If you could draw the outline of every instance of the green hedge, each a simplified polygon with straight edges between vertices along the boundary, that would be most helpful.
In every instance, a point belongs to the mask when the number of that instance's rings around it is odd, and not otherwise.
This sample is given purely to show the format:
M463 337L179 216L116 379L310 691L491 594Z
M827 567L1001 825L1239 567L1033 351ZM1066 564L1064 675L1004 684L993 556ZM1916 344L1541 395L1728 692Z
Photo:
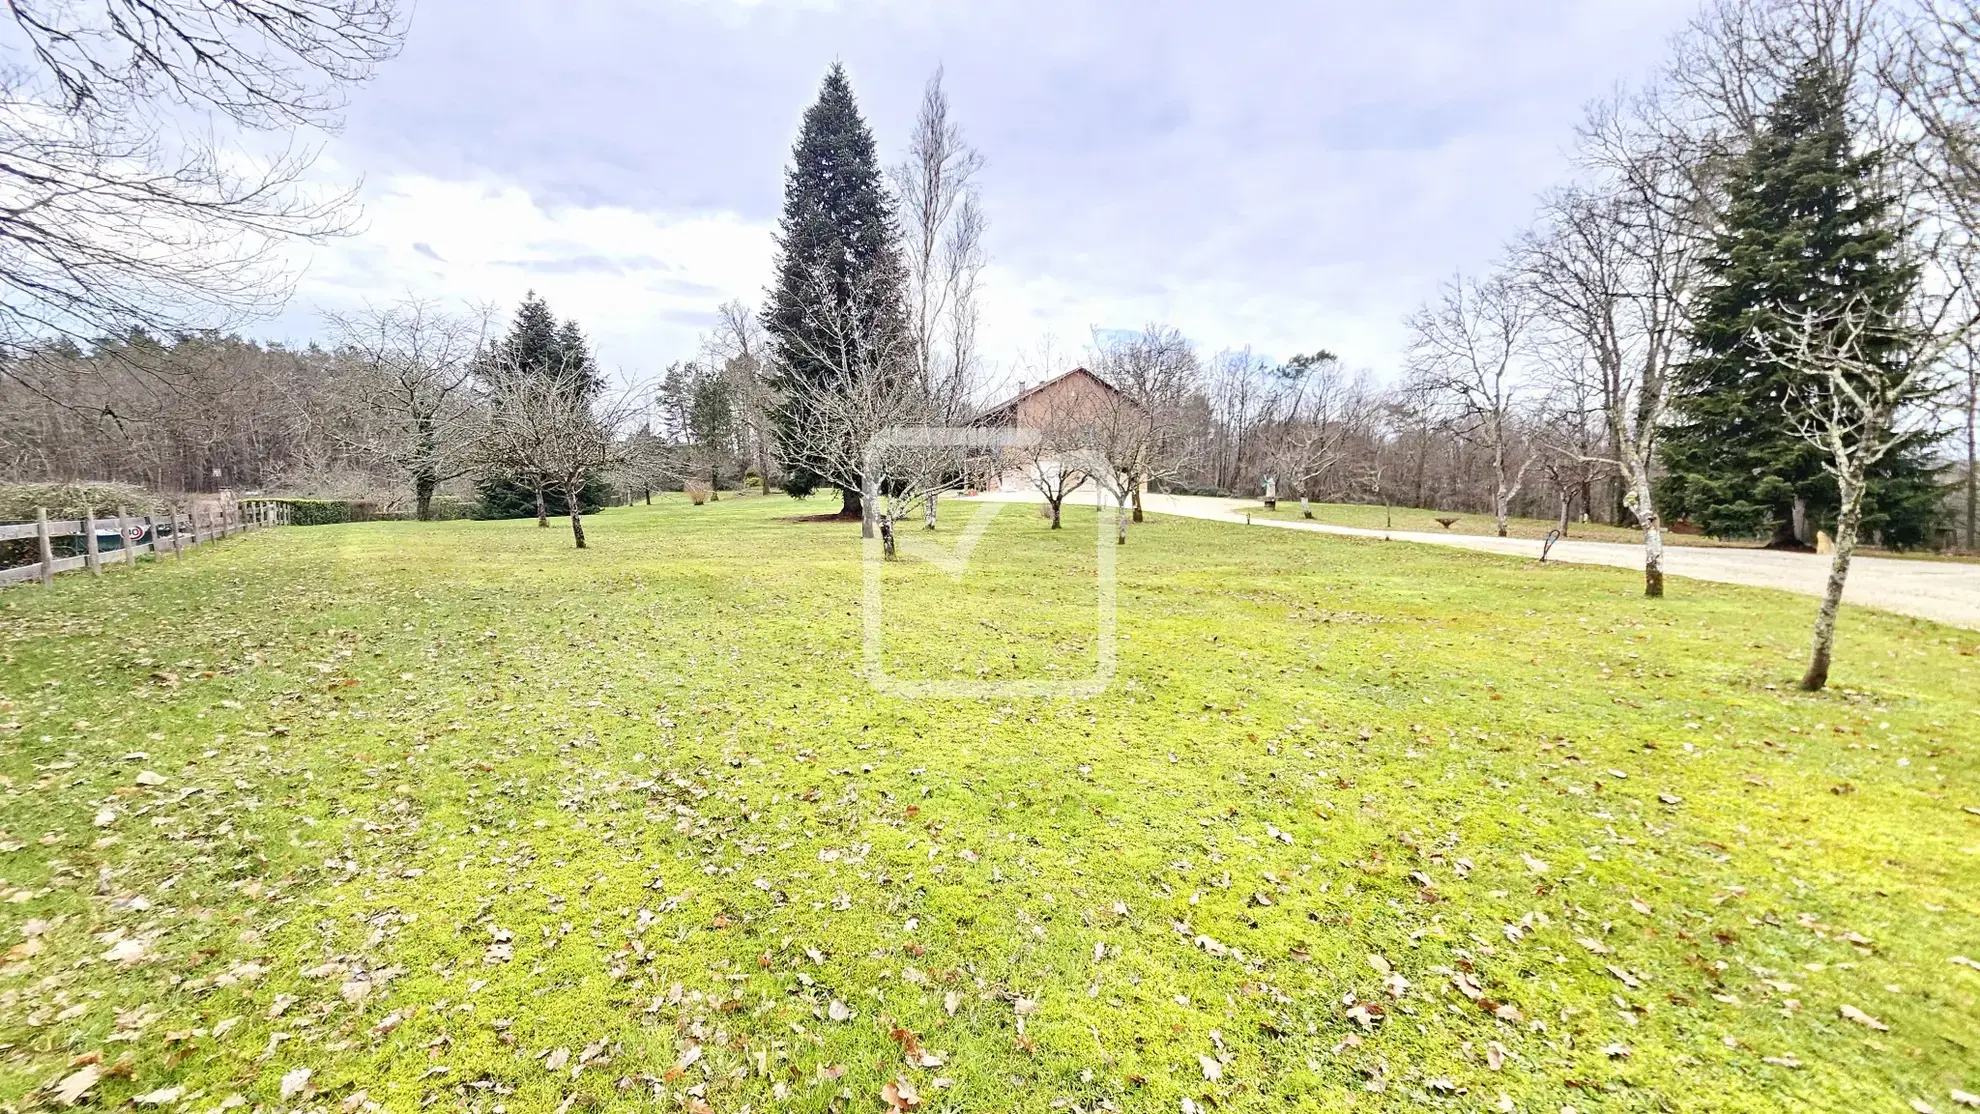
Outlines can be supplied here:
M290 524L301 526L339 524L370 521L378 517L375 504L368 501L353 500L284 498L243 499L240 506L247 508L262 505L278 505L290 508Z

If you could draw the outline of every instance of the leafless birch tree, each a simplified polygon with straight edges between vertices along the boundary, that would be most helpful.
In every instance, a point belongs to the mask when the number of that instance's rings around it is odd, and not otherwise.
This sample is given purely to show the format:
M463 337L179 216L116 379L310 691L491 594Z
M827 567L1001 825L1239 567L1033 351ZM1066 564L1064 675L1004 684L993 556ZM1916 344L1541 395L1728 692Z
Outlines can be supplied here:
M1948 293L1918 294L1899 320L1858 298L1832 309L1811 309L1785 315L1784 335L1760 337L1763 349L1801 380L1789 405L1800 421L1802 435L1825 454L1825 467L1836 480L1840 495L1831 567L1814 628L1809 665L1799 685L1806 692L1825 688L1832 663L1836 620L1861 527L1864 496L1871 471L1882 459L1926 431L1904 420L1907 410L1930 398L1942 386L1933 380L1945 372L1944 356L1970 338L1978 320L1965 275Z
M974 380L979 309L976 295L986 260L983 238L986 222L974 178L984 164L981 154L965 140L952 115L940 68L928 80L904 160L890 172L900 201L906 275L907 355L924 395L941 421L956 423L967 417ZM924 502L929 529L934 526L938 496L931 491Z

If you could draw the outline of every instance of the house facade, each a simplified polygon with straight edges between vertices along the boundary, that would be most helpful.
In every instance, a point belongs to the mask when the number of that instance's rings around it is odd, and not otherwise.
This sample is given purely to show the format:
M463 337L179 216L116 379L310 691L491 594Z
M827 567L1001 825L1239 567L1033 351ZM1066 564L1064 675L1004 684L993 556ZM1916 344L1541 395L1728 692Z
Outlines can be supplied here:
M1068 440L1063 435L1069 431L1104 425L1113 418L1126 399L1117 389L1084 368L1077 368L1035 386L1021 385L1015 395L980 412L971 424L978 427L1036 430L1055 440ZM1078 466L1049 453L1043 455L1011 454L981 462L971 481L975 489L1018 492L1032 490L1036 473L1043 473L1050 484L1066 469ZM1096 485L1088 478L1073 490L1093 490Z

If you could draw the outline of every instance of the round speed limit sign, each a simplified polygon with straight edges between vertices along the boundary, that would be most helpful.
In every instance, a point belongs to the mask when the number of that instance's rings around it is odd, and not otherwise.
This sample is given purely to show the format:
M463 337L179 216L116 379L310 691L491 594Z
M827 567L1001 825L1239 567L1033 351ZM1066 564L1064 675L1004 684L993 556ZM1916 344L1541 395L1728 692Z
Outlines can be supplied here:
M144 525L133 525L125 528L122 532L124 537L129 541L135 543L142 539L146 531Z

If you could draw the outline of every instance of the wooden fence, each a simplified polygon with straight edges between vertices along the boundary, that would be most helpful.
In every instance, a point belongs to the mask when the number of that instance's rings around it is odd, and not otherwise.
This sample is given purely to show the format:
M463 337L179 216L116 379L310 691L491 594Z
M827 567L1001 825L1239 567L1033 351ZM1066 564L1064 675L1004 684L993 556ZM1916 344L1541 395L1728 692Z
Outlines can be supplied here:
M119 507L116 517L99 519L93 514L74 520L48 520L45 510L39 511L35 523L0 524L0 540L38 539L39 561L0 570L0 586L32 581L50 584L57 573L86 568L92 575L102 575L104 564L133 564L140 553L170 554L181 560L186 549L250 529L289 524L291 508L279 503L159 508L165 513L134 515ZM82 536L85 553L57 558L54 553L54 538ZM99 552L98 529L114 524L122 538L119 548L108 553Z

